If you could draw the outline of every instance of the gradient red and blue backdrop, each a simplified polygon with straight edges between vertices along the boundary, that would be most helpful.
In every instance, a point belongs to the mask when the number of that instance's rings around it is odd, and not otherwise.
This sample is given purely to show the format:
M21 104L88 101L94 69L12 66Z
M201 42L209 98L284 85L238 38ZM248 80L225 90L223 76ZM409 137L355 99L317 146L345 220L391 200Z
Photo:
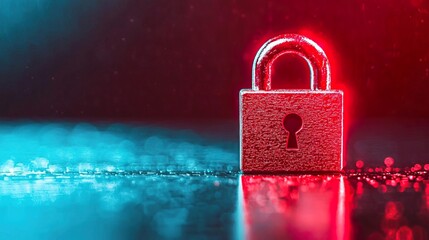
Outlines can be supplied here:
M238 120L238 90L251 87L251 63L260 45L269 38L282 33L302 33L317 41L326 51L333 67L333 87L346 90L346 112L350 125L372 119L402 120L418 119L424 123L429 119L429 96L427 92L429 85L429 5L423 0L390 1L386 0L322 1L200 1L196 0L168 1L111 0L97 1L4 0L0 4L0 119L75 119L81 121L104 120L108 121L209 120ZM306 88L308 84L308 69L300 59L285 56L275 64L274 87ZM395 146L375 156L381 159L396 153ZM351 144L352 151L357 161L360 147ZM419 139L419 148L424 152L428 144ZM396 129L394 123L386 132L387 136ZM393 136L401 141L403 135ZM423 161L418 154L414 159ZM423 132L429 132L426 126Z

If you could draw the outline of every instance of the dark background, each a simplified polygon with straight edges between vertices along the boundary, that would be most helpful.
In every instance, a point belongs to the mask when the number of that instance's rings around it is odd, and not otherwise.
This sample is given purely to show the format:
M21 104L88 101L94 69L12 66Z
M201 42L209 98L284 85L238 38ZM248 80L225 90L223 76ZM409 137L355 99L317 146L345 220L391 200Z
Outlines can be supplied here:
M429 6L424 0L372 1L366 0L344 1L271 1L184 0L180 1L162 0L106 0L102 1L0 0L0 118L22 118L102 120L215 119L238 119L238 90L251 87L251 66L253 58L260 45L268 39L282 33L302 33L312 38L324 48L333 66L333 88L342 89L346 92L346 112L351 120L374 118L416 118L425 119L429 117L429 93ZM308 87L308 70L302 60L285 56L275 64L274 87Z

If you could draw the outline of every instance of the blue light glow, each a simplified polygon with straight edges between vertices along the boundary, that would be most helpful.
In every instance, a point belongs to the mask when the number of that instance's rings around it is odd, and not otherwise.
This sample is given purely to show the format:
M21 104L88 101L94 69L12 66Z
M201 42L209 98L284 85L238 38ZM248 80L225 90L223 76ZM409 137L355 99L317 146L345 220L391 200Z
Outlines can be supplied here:
M32 179L15 177L13 181L6 177L0 183L0 213L1 237L7 239L172 239L201 238L202 234L217 236L221 239L230 239L234 226L232 217L235 210L237 177L161 175L153 175L121 176L98 176L92 175L72 177L39 176ZM195 227L190 233L189 226Z
M69 173L90 174L140 172L229 172L238 170L236 144L233 140L216 141L181 130L117 124L105 124L93 125L86 123L6 123L0 124L0 175L15 176L34 174L52 174L57 175Z

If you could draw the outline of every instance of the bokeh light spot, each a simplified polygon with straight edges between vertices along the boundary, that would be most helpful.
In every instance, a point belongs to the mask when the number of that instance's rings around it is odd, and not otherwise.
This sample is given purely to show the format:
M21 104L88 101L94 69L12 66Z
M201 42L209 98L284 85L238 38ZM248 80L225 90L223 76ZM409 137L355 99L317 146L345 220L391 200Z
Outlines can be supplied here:
M389 167L393 166L394 162L394 158L390 157L386 157L384 160L384 164L388 167Z
M365 163L361 160L357 160L359 161L356 161L356 167L360 169L363 168L364 164Z

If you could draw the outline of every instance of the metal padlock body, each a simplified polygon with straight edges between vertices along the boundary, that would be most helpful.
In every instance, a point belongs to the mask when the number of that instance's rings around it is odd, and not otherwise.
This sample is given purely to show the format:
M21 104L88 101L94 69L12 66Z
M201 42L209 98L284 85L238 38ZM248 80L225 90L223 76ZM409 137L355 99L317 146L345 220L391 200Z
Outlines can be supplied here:
M267 42L258 53L255 59L253 70L253 89L245 89L240 91L240 146L241 170L246 173L251 172L259 173L270 172L340 172L343 167L342 155L343 145L343 92L339 90L330 90L330 74L329 64L323 50L312 41L299 35L282 35ZM285 53L296 53L305 59L309 65L311 76L311 90L271 90L270 69L273 62L277 57ZM302 127L296 134L298 149L286 149L289 132L285 129L283 121L287 115L292 113L296 114L302 118Z

